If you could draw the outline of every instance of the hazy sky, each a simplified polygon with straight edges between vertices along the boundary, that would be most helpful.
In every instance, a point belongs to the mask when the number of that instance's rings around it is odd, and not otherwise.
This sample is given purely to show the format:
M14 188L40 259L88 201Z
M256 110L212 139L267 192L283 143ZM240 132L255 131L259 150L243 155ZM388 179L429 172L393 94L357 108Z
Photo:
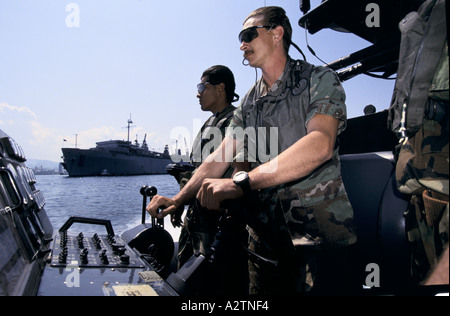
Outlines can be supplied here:
M293 41L301 47L312 64L323 64L307 51L304 30L297 25L301 14L298 0L169 0L163 1L143 0L0 0L0 128L21 144L28 158L61 161L61 146L74 147L76 133L79 148L95 147L95 142L113 139L126 139L127 121L131 114L133 123L132 140L138 136L140 143L146 133L149 147L161 151L166 143L173 149L176 143L184 150L184 137L189 147L201 124L211 114L201 111L196 94L196 87L204 70L212 65L221 64L228 66L235 75L238 93L242 98L255 82L255 69L242 65L242 55L237 37L246 16L256 8L266 5L277 5L286 9L294 30ZM388 108L394 82L360 76L344 83L349 117L362 115L364 106L371 103L379 110ZM330 62L371 44L353 35L327 30L308 36L308 41L321 59ZM294 59L302 56L292 47L290 53ZM180 131L188 132L182 137L172 136ZM314 8L321 0L312 0Z

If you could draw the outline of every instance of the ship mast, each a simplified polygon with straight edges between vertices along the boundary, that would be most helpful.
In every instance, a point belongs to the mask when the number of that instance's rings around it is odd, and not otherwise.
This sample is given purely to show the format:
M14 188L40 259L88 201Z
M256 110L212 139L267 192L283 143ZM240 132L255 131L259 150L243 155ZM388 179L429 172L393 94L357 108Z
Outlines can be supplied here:
M130 128L132 123L133 123L131 119L131 115L130 113L130 117L127 123L128 123L127 127L128 131L128 137L127 141L130 142Z

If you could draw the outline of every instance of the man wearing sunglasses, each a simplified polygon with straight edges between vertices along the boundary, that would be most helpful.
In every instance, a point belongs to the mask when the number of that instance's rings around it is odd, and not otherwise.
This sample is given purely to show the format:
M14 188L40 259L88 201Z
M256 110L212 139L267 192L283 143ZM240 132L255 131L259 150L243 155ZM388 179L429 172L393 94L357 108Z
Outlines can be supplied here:
M197 86L197 95L202 111L213 113L205 122L198 133L194 141L190 157L191 163L194 167L198 168L206 157L210 155L212 151L220 145L231 120L235 109L232 103L238 101L239 97L235 92L236 85L233 73L228 67L221 65L215 65L205 70L201 77L201 81ZM202 254L210 261L213 253L211 247L215 240L222 212L205 209L194 199L189 202L184 222L181 218L184 210L184 205L171 215L171 222L174 227L182 227L179 240L178 255L178 269L182 266L194 255ZM228 269L224 271L216 271L224 264L223 260L210 266L204 282L197 282L197 291L202 294L232 294L245 293L245 270ZM180 174L180 190L184 187L196 171L186 171ZM230 166L223 175L224 178L231 178L234 169ZM245 228L240 225L239 229L240 235L246 241ZM240 260L241 265L245 265L245 256L241 250ZM234 256L235 261L238 256Z
M202 111L209 111L213 115L207 119L203 125L195 138L190 156L191 164L197 168L202 164L204 157L207 157L221 142L225 134L225 129L230 123L235 108L231 103L238 100L239 96L235 94L235 83L234 76L229 68L221 65L217 65L211 67L204 71L201 77L201 81L197 86L197 95ZM202 217L200 205L192 202L189 205L180 238L178 257L178 266L180 267L194 254L203 253L208 259L211 254L210 247L217 231L217 223L220 212L215 212L207 218ZM185 207L183 207L171 216L171 222L174 227L179 227L182 223L181 216ZM195 170L183 172L180 177L180 189L183 188L195 172ZM224 177L231 178L232 171L231 167L225 172Z
M252 12L245 21L239 39L244 56L250 66L262 69L262 78L251 88L235 112L222 145L202 165L186 187L172 199L158 198L152 200L147 209L154 216L163 216L187 198L197 197L201 204L209 209L220 209L225 206L245 216L250 237L249 251L252 255L249 260L250 294L293 294L313 290L319 290L324 281L335 288L321 289L342 294L346 286L352 283L349 277L350 263L346 261L347 255L356 241L353 219L353 211L342 182L336 137L345 128L346 120L345 93L336 74L327 68L314 66L302 61L295 61L288 56L292 33L292 28L284 10L278 7L263 7ZM256 138L239 137L236 131L240 129L265 129L267 134L271 133L270 127L276 127L277 152L270 161L262 160L261 147L268 143L272 135L266 135L266 139L255 132ZM250 163L251 172L237 172L232 179L217 179L233 160ZM158 205L166 208L157 215Z

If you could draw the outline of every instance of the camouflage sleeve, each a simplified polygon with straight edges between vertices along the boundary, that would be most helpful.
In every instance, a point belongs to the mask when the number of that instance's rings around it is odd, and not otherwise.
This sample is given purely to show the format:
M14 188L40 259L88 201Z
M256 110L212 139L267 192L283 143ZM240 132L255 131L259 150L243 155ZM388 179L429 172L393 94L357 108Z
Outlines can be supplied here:
M345 97L346 99L345 92L340 81L335 72L325 67L320 66L314 68L311 75L310 90L310 103L307 109L307 116L305 126L306 126L311 118L318 113L328 115L336 118L340 120L338 134L342 132L345 129L347 116L346 112Z

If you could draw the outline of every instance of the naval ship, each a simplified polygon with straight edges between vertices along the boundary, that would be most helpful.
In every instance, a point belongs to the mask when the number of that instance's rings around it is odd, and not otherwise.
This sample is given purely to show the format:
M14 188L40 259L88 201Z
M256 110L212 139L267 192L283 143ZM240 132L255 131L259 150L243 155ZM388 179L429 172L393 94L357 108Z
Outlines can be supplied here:
M164 224L153 218L147 223L145 207L158 190L152 186L143 186L140 190L142 197L142 210L137 210L137 216L142 216L141 224L117 235L108 219L71 217L56 231L52 226L45 210L45 200L31 169L26 166L26 159L22 149L10 136L0 130L0 295L79 296L116 296L129 295L188 296L190 304L193 295L213 295L221 292L215 277L205 277L218 270L217 276L227 273L234 285L231 289L235 295L243 293L241 275L230 273L243 256L257 256L232 242L233 232L226 225L222 225L215 244L214 256L206 258L201 254L195 254L181 267L177 267L177 244L164 228ZM352 259L357 265L354 270L360 277L361 289L356 295L449 295L449 284L427 285L419 284L411 278L410 269L411 251L408 244L405 228L405 214L409 206L409 198L398 191L395 179L396 162L393 155L393 148L398 141L386 125L386 110L374 114L348 119L348 129L340 136L342 175L353 209L358 235L358 251ZM356 0L352 1L328 0L309 12L309 1L300 1L306 11L299 23L305 25L312 34L326 27L345 27L347 31L364 36L370 35L364 26L365 10L354 11L355 7L370 3L372 0ZM378 45L343 59L334 68L348 67L349 63L358 63L360 67L352 67L339 73L342 77L355 75L365 67L364 71L385 69L390 75L397 58L394 52L399 46L397 25L393 22L384 24L380 29L368 30L378 34L373 43L384 37L394 42L385 49ZM386 21L399 20L409 12L416 10L422 1L380 0L376 3L386 8ZM72 227L76 222L104 227L107 233L90 235L79 232L74 233ZM165 304L163 308L181 310L180 304ZM236 301L239 308L242 302L250 304L252 299ZM297 304L297 300L288 299L284 303ZM229 306L229 301L222 301L222 309ZM347 293L326 293L333 295L343 295ZM268 260L260 255L261 262Z
M172 164L175 160L178 162L189 161L188 158L180 155L169 155L168 145L166 145L163 153L149 150L145 136L142 144L140 145L137 140L133 144L130 140L130 127L132 123L131 118L128 121L128 140L113 140L97 142L95 148L86 149L72 148L62 148L63 157L63 161L62 165L70 177L99 176L123 176L138 175L161 174L167 173L166 166Z

